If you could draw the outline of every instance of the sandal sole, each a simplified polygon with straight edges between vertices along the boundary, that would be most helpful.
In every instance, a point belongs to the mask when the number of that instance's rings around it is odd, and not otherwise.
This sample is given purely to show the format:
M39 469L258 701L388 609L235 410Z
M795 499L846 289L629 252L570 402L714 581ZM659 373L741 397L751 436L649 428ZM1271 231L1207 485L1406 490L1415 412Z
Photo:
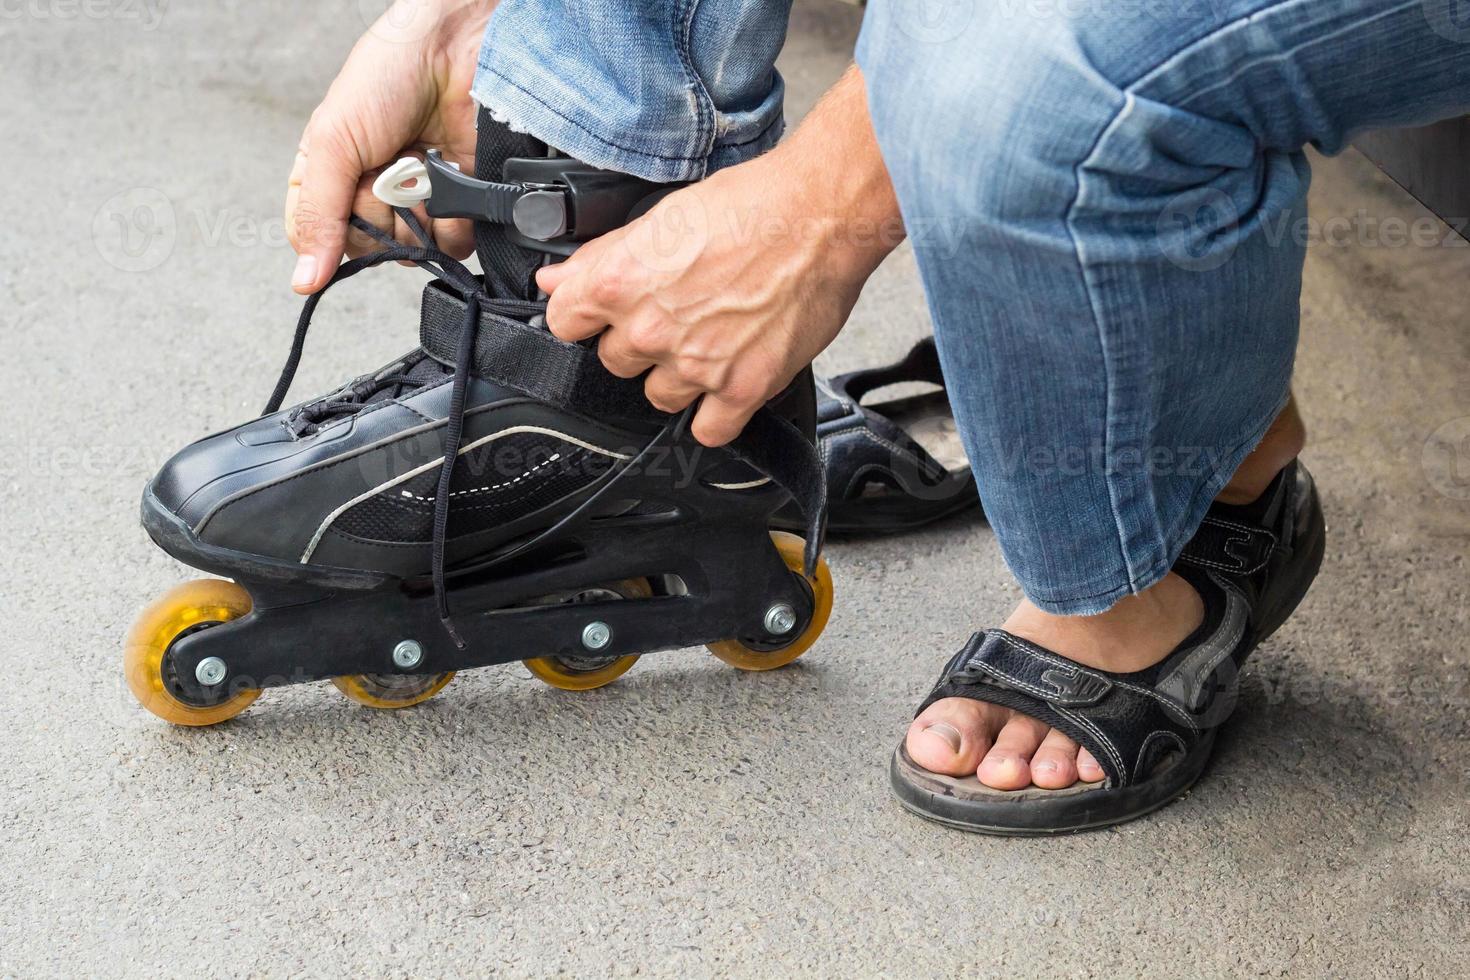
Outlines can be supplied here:
M1206 769L1213 751L1215 732L1211 730L1188 754L1145 782L1110 791L1100 786L1051 790L1031 788L1025 800L1011 799L1006 791L988 790L998 798L993 800L954 794L975 792L967 783L980 783L972 777L962 781L929 772L912 761L901 744L895 751L890 764L890 783L899 802L906 810L926 819L958 830L997 836L1054 836L1102 829L1147 815L1186 794Z

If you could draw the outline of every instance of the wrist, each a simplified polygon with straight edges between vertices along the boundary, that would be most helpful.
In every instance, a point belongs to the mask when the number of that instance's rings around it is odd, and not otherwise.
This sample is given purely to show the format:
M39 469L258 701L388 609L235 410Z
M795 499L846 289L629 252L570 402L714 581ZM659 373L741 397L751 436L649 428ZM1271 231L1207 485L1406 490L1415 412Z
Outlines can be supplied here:
M861 285L905 238L905 231L882 160L848 160L836 175L830 158L786 151L780 147L758 160L753 179L771 203L772 226L790 236L795 246L808 254L807 263L815 273L830 280Z

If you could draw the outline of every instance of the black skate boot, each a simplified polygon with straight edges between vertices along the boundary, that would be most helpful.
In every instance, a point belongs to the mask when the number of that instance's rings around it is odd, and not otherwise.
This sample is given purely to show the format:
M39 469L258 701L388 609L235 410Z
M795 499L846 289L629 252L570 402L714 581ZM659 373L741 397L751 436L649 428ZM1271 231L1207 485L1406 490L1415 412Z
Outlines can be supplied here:
M811 375L806 371L727 448L705 449L688 435L689 410L671 417L649 406L639 380L621 380L603 369L593 344L566 344L548 333L533 283L536 267L644 211L667 187L591 168L508 131L482 113L475 179L431 156L423 165L403 160L379 182L384 194L426 198L430 215L474 218L484 280L434 246L409 210L397 211L424 243L402 246L354 218L354 226L383 243L382 251L343 263L328 286L382 262L408 259L438 276L423 292L419 348L321 398L281 411L321 292L308 298L280 381L261 418L187 446L167 463L143 493L142 522L157 545L186 564L234 579L194 581L162 597L136 622L125 653L128 682L143 706L172 723L207 726L237 715L267 687L329 677L352 699L377 707L403 707L432 697L460 669L524 660L535 675L559 688L586 689L609 683L645 652L703 644L736 667L759 670L787 664L811 646L825 625L832 603L831 578L819 556L824 515L823 470L813 446L815 415ZM768 530L772 514L793 497L807 517L805 538Z

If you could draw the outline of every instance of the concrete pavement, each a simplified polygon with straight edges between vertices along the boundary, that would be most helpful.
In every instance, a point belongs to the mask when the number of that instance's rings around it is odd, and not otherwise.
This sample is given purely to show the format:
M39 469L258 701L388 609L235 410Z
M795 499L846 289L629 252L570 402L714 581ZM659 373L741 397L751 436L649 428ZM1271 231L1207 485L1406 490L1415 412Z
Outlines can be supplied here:
M1017 597L987 526L967 519L903 538L831 547L839 603L822 643L793 667L767 675L743 675L698 652L651 656L609 689L577 695L549 690L516 666L472 672L416 711L383 714L352 706L325 684L269 692L237 722L204 732L171 729L136 707L120 678L121 638L140 607L189 574L151 546L135 520L139 488L174 447L256 412L270 390L298 311L278 211L298 132L363 24L353 4L28 4L0 17L3 172L36 180L35 190L7 200L0 232L0 328L11 395L4 413L0 686L0 976L247 974L345 975L599 974L1128 976L1321 975L1450 976L1468 973L1470 727L1470 503L1465 460L1435 454L1470 433L1470 249L1458 240L1403 246L1387 229L1426 215L1356 154L1319 162L1313 220L1344 219L1348 232L1309 249L1298 388L1331 527L1327 566L1302 611L1251 662L1241 709L1208 776L1185 800L1142 822L1065 840L1002 840L956 834L905 815L887 794L886 758L940 664L971 630L999 619ZM412 344L420 274L395 267L333 291L312 337L296 391L322 390ZM901 251L879 272L823 369L844 369L895 356L928 328L911 256ZM797 116L846 63L861 11L816 1L799 6L783 64Z

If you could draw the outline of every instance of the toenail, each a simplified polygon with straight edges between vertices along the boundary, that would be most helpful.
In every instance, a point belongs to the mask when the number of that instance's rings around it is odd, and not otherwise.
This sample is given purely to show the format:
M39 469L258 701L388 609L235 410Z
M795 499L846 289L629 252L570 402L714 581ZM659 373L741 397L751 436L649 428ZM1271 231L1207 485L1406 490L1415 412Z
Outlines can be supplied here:
M1032 768L1034 772L1047 773L1052 773L1058 771L1058 766L1056 762L1052 760L1045 760L1033 764Z
M944 722L937 722L928 726L924 731L934 734L944 739L949 745L952 751L957 753L961 750L962 735L954 726Z

